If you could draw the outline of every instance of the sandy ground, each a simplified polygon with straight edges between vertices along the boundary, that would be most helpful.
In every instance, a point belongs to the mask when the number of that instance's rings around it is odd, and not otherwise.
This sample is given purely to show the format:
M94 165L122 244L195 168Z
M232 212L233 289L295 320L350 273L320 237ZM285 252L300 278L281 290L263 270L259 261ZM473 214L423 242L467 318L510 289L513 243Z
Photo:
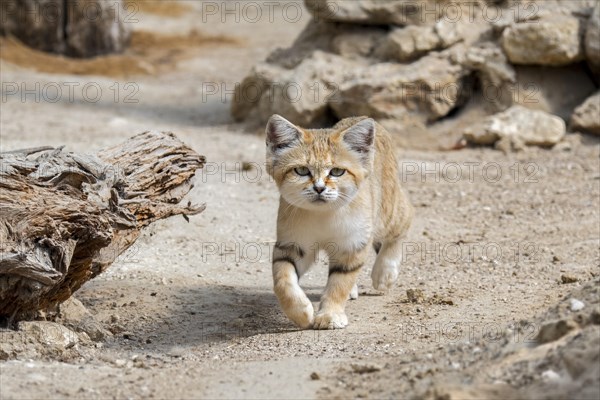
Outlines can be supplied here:
M273 49L289 45L307 21L306 11L294 24L283 20L281 4L275 8L273 22L265 15L256 23L220 15L203 18L200 2L187 2L187 12L167 17L139 11L135 28L184 35L193 29L209 35L227 35L237 41L194 46L173 65L167 55L160 73L115 78L86 75L49 74L2 61L1 150L46 145L66 145L66 150L92 152L146 129L169 130L209 159L188 199L208 205L206 211L188 221L178 217L152 225L135 245L104 274L85 285L76 296L113 335L99 343L83 342L63 352L45 351L23 335L3 333L3 341L21 338L23 342L0 366L0 399L67 398L272 398L420 397L441 385L491 385L497 388L530 388L545 381L541 374L551 368L559 372L560 362L534 363L532 368L503 368L495 356L528 349L546 321L548 310L578 295L585 304L591 328L583 322L575 331L597 344L599 296L598 292L600 220L600 146L598 140L573 134L563 148L506 154L490 149L466 149L451 152L421 151L398 147L403 183L417 211L405 248L405 258L397 287L385 296L371 289L368 267L360 274L360 299L348 303L349 328L336 331L299 331L281 314L272 291L269 258L274 239L278 190L264 172L264 137L232 122L221 85L228 90ZM304 277L303 284L315 304L328 275L324 264ZM55 85L65 89L57 102L49 102L43 88ZM10 94L8 83L34 89L35 94ZM93 102L93 90L84 94L84 85L101 89L98 101ZM413 302L406 297L408 288L424 295ZM547 386L537 391L538 397L553 397ZM591 382L592 395L598 394L600 378ZM574 276L576 283L562 284L562 275ZM212 84L220 88L218 95L206 94ZM67 83L75 88L73 100L68 97ZM508 360L502 365L531 365ZM248 171L240 167L245 162L255 166ZM562 307L561 318L574 312Z

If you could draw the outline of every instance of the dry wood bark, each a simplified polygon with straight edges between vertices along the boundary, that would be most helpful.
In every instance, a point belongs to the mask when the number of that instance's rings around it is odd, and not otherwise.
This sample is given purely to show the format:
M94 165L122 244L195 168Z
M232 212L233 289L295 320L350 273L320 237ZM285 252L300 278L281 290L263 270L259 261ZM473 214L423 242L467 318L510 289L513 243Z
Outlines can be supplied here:
M62 152L62 148L47 147L0 153L0 316L23 318L60 303L68 298L87 281L103 271L138 238L142 228L157 220L180 214L185 216L201 213L205 205L178 204L192 187L191 179L197 170L204 165L205 159L179 140L172 133L146 132L133 137L124 143L101 151L96 156Z

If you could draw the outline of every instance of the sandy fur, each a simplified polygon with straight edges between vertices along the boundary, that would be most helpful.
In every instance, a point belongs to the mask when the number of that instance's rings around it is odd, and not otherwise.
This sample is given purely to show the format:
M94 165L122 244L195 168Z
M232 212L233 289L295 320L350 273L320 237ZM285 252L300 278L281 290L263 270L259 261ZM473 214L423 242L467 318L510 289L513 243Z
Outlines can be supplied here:
M281 193L277 224L277 244L274 251L273 274L275 292L286 315L300 327L320 329L344 328L348 322L344 310L346 301L355 287L357 275L373 247L380 249L372 273L373 287L383 291L389 290L397 279L402 247L400 240L405 236L412 220L413 210L400 185L397 163L389 135L382 126L365 117L343 119L331 129L315 130L302 129L275 115L267 127L267 163ZM330 274L317 314L313 316L312 305L300 287L298 280L312 265L319 250L328 253ZM327 202L312 202L315 186L324 185ZM307 165L312 169L309 177L298 176L294 168ZM347 170L339 179L326 174L333 166ZM374 132L372 143L368 145L362 144L363 131Z

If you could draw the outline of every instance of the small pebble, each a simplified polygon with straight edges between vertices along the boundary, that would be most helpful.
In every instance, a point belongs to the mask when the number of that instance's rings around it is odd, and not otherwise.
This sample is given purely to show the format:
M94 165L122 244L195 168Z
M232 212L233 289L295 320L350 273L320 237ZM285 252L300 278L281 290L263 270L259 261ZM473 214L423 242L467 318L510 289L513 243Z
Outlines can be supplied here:
M414 303L422 303L425 299L424 292L420 289L409 289L406 291L407 297L409 302Z
M361 374L377 372L381 370L381 367L377 365L373 364L351 364L351 369L352 367L353 372Z
M545 370L541 375L542 380L546 382L556 382L560 381L561 378L559 374L552 370Z
M585 306L585 305L582 301L572 298L574 299L570 299L570 310L574 312L582 310Z
M564 284L566 284L578 282L578 279L575 277L571 275L564 274L562 275L561 276L561 282Z
M318 380L320 379L320 375L316 372L312 372L310 376L311 379L314 380Z

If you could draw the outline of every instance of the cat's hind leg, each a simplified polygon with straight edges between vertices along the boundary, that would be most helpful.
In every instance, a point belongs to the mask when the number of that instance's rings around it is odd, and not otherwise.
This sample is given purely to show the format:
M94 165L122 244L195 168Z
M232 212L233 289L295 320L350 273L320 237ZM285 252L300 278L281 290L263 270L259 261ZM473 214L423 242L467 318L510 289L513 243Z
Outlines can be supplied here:
M314 312L313 305L299 285L299 279L301 275L309 269L314 260L314 253L306 254L301 248L294 244L284 244L276 243L273 253L273 271L274 291L278 299L280 306L288 318L297 325L304 329L312 327L314 320Z
M402 244L400 237L389 240L384 240L382 243L377 256L371 275L373 286L376 290L387 291L392 288L398 277L399 268L402 257Z

